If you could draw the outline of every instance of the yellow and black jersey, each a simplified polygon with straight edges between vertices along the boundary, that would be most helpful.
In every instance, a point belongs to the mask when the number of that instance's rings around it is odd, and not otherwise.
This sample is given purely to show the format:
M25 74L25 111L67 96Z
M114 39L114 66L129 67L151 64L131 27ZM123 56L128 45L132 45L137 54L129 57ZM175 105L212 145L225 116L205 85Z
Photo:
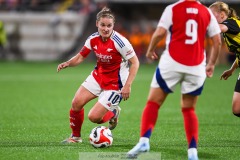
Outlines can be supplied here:
M4 29L4 25L2 21L0 21L0 45L5 45L6 43L6 34Z
M225 25L228 27L228 31L224 33L223 34L224 40L226 44L228 47L229 51L235 53L238 61L238 65L240 66L240 20L239 20L235 18L231 17L221 23Z

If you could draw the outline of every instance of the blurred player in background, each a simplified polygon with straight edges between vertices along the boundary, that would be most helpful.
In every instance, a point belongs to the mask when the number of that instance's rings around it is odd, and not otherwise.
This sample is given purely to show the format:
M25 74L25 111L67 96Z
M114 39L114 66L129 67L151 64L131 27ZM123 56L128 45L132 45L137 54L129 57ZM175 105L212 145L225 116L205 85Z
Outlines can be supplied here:
M221 74L221 79L227 80L240 65L240 21L238 16L237 15L235 10L229 7L226 3L218 1L209 6L216 18L219 24L221 31L223 34L224 40L230 52L234 53L236 56L236 58L230 69L224 71L222 75ZM236 83L232 101L232 111L235 116L240 117L240 75L239 75Z
M5 47L6 49L7 37L6 32L4 27L4 23L0 20L0 59L6 59L6 50Z
M167 34L166 43L166 48L161 57L159 63L152 80L147 102L142 114L140 137L139 143L127 153L127 157L136 157L139 153L149 151L150 147L149 140L157 120L158 116L158 111L164 102L169 93L173 92L177 84L181 84L181 105L184 122L185 131L188 144L188 160L194 160L198 159L197 151L198 137L198 119L195 110L199 94L201 94L206 77L212 77L214 71L215 63L219 53L221 45L220 29L216 19L209 9L196 0L181 0L166 7L161 17L157 27L153 35L146 54L147 57L153 59L158 59L158 55L154 52L159 41ZM204 41L206 34L212 39L211 54L206 66L206 60L204 46Z
M137 73L139 66L139 62L134 50L128 40L115 31L113 29L115 21L115 17L109 8L105 7L97 14L96 26L98 27L98 32L94 33L86 40L85 44L78 54L77 54L69 60L58 65L57 70L58 72L63 69L69 67L77 66L93 51L97 58L97 64L95 68L92 72L82 84L77 91L73 99L70 111L70 124L72 131L71 136L62 143L77 143L82 142L81 135L81 129L84 118L84 105L95 98L99 97L98 101L89 112L88 117L92 122L100 124L109 121L109 129L113 130L116 126L118 122L118 118L120 111L119 103L122 99L126 100L129 98L131 90L131 85Z

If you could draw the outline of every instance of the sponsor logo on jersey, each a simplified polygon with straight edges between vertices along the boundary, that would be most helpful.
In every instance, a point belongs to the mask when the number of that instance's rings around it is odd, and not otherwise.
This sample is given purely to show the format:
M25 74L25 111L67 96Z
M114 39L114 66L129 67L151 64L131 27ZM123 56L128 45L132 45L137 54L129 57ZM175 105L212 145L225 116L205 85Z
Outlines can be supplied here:
M97 58L102 62L111 62L109 61L113 58L112 57L111 55L104 55L100 53L101 54L97 53L96 54Z
M114 49L109 48L108 47L107 52L110 52Z

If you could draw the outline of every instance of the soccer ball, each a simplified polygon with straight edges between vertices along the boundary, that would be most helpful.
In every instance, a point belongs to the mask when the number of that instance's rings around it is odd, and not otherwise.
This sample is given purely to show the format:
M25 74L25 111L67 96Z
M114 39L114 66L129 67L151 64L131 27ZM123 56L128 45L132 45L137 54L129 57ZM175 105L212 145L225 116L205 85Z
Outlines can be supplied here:
M93 128L91 132L89 137L90 141L90 143L91 143L93 147L98 148L103 148L108 147L112 145L113 139L112 134L110 129L104 126L100 126Z

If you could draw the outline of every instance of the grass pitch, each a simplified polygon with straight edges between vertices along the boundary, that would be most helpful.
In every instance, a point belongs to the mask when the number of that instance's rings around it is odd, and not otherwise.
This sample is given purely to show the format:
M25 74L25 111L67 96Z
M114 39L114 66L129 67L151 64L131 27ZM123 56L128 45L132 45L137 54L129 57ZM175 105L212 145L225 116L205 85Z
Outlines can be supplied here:
M98 125L90 122L87 118L88 112L96 100L93 101L85 106L85 120L82 131L83 144L78 144L64 145L59 143L70 135L70 131L68 118L69 109L71 105L71 101L78 87L85 79L94 67L93 63L84 63L76 67L66 69L56 74L57 63L46 63L0 62L0 160L6 160L22 159L71 160L84 159L80 153L91 152L97 153L104 152L116 152L125 154L129 150L138 142L139 136L139 129L142 110L145 105L150 83L156 64L146 65L141 65L139 72L133 85L130 99L121 103L122 110L118 127L112 131L114 139L113 144L110 148L96 149L89 144L88 137L91 129ZM213 79L207 79L204 88L203 93L200 97L196 111L198 115L200 125L199 132L199 146L198 150L200 159L233 160L238 160L240 157L239 153L240 149L240 119L232 115L231 110L231 103L233 91L238 73L236 72L228 81L220 81L219 78L223 70L229 68L226 66L217 66ZM180 106L180 98L179 87L174 93L169 96L159 112L159 117L157 123L150 140L151 146L151 153L157 152L161 154L161 159L168 160L180 160L187 159L187 142L186 142Z

